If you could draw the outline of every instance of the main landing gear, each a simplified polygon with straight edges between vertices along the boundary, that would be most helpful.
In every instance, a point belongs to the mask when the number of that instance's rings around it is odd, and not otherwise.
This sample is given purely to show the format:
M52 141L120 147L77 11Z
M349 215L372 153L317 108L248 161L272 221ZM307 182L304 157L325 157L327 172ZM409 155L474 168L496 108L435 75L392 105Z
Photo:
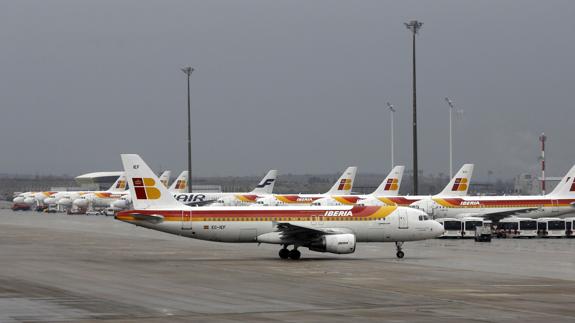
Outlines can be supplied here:
M404 257L404 251L403 253L402 248L403 242L397 241L396 243L395 241L397 252L396 254L397 258L401 258L400 259Z
M289 246L285 245L284 246L279 252L279 257L282 259L287 259L289 258L293 260L297 260L301 258L301 254L297 249L297 247L295 247L291 250L288 250L287 247Z

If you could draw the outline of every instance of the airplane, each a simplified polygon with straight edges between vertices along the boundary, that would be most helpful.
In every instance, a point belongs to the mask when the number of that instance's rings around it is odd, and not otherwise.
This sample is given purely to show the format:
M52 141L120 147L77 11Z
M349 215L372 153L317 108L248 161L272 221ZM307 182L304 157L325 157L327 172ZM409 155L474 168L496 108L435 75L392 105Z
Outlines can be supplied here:
M44 199L49 197L56 192L52 191L48 191L36 192L28 191L30 192L23 192L16 195L13 199L13 204L24 204L28 206L31 206L35 204L38 206L43 205Z
M546 195L524 196L472 196L466 197L462 196L456 197L429 197L412 204L413 207L423 211L435 218L441 218L445 217L456 218L460 218L472 216L485 218L494 221L507 217L519 215L523 217L537 218L548 217L558 217L571 213L575 213L575 164L557 185L553 191Z
M400 186L405 166L395 166L378 187L371 194L363 195L332 195L321 198L311 203L311 205L317 206L350 205L358 204L358 202L371 198L375 199L379 196L397 196L399 191ZM377 205L384 205L382 201Z
M346 169L330 189L326 193L320 194L270 194L257 198L257 204L263 206L298 205L309 205L315 201L322 198L334 195L350 195L353 186L353 182L357 171L357 167L351 166Z
M112 203L121 199L125 197L129 194L129 190L126 190L127 188L124 183L125 190L120 192L114 191L103 191L87 192L79 197L73 200L72 205L77 208L84 209L106 208L111 207ZM159 179L162 184L167 187L170 179L171 172L170 170L166 170L160 175Z
M272 193L275 183L277 175L277 170L269 170L256 187L250 192L213 192L187 193L187 178L179 183L176 182L176 187L170 189L173 193L174 198L181 203L192 206L198 206L209 205L217 201L221 202L217 204L223 205L225 203L240 205L242 204L254 203L259 196ZM121 209L127 208L128 203L123 203L119 202L114 204L114 207Z
M231 243L264 243L282 245L279 254L281 259L300 259L301 255L298 247L306 247L313 251L340 254L349 254L355 252L357 242L395 242L397 250L396 255L399 259L405 256L402 248L403 242L437 238L445 231L440 223L429 219L424 212L411 208L392 206L351 206L319 207L306 206L263 207L192 207L179 203L166 188L158 184L158 179L138 154L122 154L121 159L130 184L130 190L133 197L134 210L121 211L116 214L115 219L146 228L195 239ZM289 251L288 246L294 246Z
M113 184L108 190L104 191L61 191L55 192L48 197L43 200L44 205L51 206L55 206L66 208L71 208L73 205L73 201L87 194L95 192L118 194L126 191L126 179L125 175L120 175Z

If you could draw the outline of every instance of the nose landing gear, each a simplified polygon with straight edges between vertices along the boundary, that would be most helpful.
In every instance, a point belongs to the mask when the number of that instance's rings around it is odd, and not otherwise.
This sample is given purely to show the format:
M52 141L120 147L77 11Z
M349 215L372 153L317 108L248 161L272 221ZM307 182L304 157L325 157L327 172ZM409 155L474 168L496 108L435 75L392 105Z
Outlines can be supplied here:
M400 259L404 257L404 251L403 253L402 248L403 242L397 241L396 243L395 241L397 251L396 256Z

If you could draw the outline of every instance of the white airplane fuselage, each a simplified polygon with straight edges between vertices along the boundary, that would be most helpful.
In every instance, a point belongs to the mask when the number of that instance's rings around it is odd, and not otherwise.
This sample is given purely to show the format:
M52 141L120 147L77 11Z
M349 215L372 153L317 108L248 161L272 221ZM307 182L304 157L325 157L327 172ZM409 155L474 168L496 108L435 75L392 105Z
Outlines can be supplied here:
M411 206L421 210L436 218L459 218L469 216L481 216L485 214L511 212L515 211L520 212L523 217L535 218L548 217L557 217L572 213L575 213L575 198L566 198L546 196L471 196L465 197L429 198L420 200Z
M414 241L428 239L440 236L443 232L443 227L438 222L427 219L426 214L418 210L408 208L368 206L342 207L326 207L322 208L293 206L237 209L228 207L210 208L197 207L190 210L130 210L120 212L116 215L116 219L143 227L196 239L223 242L259 242L258 237L267 234L277 233L277 224L286 223L313 229L332 229L342 233L351 233L355 235L357 242L383 242ZM137 218L142 214L157 218L157 222L145 219ZM277 241L278 244L291 244L290 241Z

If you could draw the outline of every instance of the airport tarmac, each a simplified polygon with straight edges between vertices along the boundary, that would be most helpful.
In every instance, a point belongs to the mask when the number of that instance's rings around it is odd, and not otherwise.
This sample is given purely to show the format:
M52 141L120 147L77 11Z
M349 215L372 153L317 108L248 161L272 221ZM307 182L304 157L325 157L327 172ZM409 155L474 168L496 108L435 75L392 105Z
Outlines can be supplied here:
M250 244L228 244L198 241L140 228L102 216L76 216L0 210L0 322L61 321L86 322L172 322L239 321L260 322L275 321L294 322L317 321L346 322L458 322L465 321L488 322L575 322L575 239L494 240L490 243L477 243L472 240L432 240L405 244L406 258L395 259L395 246L391 244L359 244L355 254L341 255L314 253L302 248L302 261L280 260L277 256L278 246Z

